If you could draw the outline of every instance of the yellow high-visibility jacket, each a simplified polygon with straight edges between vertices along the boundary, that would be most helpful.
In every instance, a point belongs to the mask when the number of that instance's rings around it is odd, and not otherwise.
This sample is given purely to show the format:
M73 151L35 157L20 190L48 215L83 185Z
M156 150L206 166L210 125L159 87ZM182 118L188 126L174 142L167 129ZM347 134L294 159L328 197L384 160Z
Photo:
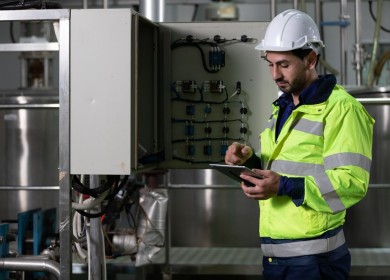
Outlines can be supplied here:
M297 239L317 237L330 230L343 226L345 219L346 209L360 201L367 192L369 180L369 173L372 157L372 141L374 120L357 100L347 93L343 87L338 84L330 91L326 100L316 104L302 105L295 109L285 123L276 140L275 132L279 108L277 101L273 105L273 112L268 122L268 126L260 135L260 151L263 167L288 177L300 177L304 179L304 192L303 203L297 207L289 196L275 196L267 200L259 200L260 210L260 236L275 239Z

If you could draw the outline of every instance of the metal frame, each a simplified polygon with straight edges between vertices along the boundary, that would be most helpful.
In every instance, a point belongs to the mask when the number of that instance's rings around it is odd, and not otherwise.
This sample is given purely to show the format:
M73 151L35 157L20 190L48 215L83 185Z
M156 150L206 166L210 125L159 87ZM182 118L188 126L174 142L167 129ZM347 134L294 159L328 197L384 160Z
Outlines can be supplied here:
M44 20L58 22L59 28L58 43L35 43L21 44L17 43L13 44L0 44L0 51L59 51L59 133L59 216L60 248L60 280L69 280L71 277L72 265L71 242L71 226L70 219L71 209L70 196L71 192L70 185L69 162L69 73L69 60L70 10L66 9L53 10L22 10L0 11L0 21L19 21Z

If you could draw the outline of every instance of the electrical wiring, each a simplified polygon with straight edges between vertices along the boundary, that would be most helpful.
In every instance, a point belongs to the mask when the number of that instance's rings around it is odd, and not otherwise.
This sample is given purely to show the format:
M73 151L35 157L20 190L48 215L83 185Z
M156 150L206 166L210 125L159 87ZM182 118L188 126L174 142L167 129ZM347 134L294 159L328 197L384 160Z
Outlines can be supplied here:
M193 163L220 163L226 152L229 141L246 142L250 133L247 122L250 112L246 103L246 97L242 90L241 81L237 81L233 93L229 92L231 81L225 84L223 80L209 78L203 79L202 86L198 86L197 79L193 77L183 77L183 79L177 79L171 83L171 95L170 99L172 107L171 124L172 136L170 140L172 145L172 159ZM217 73L225 67L225 51L223 47L237 43L252 43L256 40L243 34L240 38L225 38L219 35L202 39L198 39L191 35L187 35L174 41L171 45L172 54L177 48L188 47L193 47L198 49L201 55L201 63L206 73ZM182 66L192 70L192 62L183 59L184 52L178 52L177 57L188 64ZM208 46L208 61L206 61L206 50Z
M81 226L82 225L77 222L80 220L80 216L77 212L73 210L71 214L72 218L72 223L73 229L72 233L73 233L72 237L72 241L73 241L76 243L84 243L86 240L85 236L82 236L82 231Z
M368 1L369 3L369 11L371 16L375 23L376 21L377 23L377 19L374 14L372 8L372 2L374 1ZM390 29L386 28L381 25L380 26L381 30L386 31L384 32L390 33Z
M82 249L81 242L85 242L86 240L86 236L80 238L82 230L81 225L81 215L75 211L74 210L72 211L73 219L72 223L73 229L72 228L73 234L73 239L76 249L77 252L80 258L85 262L88 258L86 250ZM79 204L83 204L83 195L79 195Z
M12 10L33 9L59 9L63 7L57 2L50 1L44 0L21 0L17 1L11 0L1 0L0 3L0 10Z
M102 193L109 189L115 184L117 184L119 180L119 176L108 176L108 180L103 186L96 188L90 189L92 188L87 188L80 180L77 176L73 176L72 181L72 188L79 192L96 198L97 197Z
M12 43L16 43L16 39L15 39L13 27L14 27L14 22L12 21L11 20L9 28L10 38Z
M195 4L194 7L194 11L192 16L191 21L194 22L198 13L199 8L199 4Z
M175 88L175 82L171 84L171 89L175 94L177 96L170 99L173 101L187 102L198 103L219 104L223 104L227 102L235 96L239 95L241 92L241 88L237 88L229 97L228 91L224 85L223 88L225 93L225 97L222 101L206 100L204 98L204 88L202 87L199 92L200 94L200 98L198 99L182 98L179 93Z
M108 195L110 191L111 190L107 190L96 198L89 198L82 203L78 203L72 202L72 208L76 210L90 210L95 208L101 204Z
M99 227L101 240L100 240L99 244L101 244L102 260L103 264L102 265L102 280L108 279L107 278L106 262L105 255L105 247L104 236L102 228L102 224L100 220L99 221ZM86 228L85 228L87 243L87 248L90 248L91 244L90 229L91 228L90 221L88 217L84 217L84 223ZM92 274L92 266L90 265L88 267L88 278L89 280L93 280ZM92 256L91 255L91 250L87 250L87 255L88 263L90 264Z
M243 35L238 39L234 38L230 39L223 38L219 35L215 35L212 40L208 38L200 40L195 38L191 35L188 35L184 38L178 39L171 44L171 49L173 50L180 47L195 47L200 52L202 65L205 71L209 73L218 73L225 64L224 63L225 53L220 47L221 44L240 42L244 43L253 42L253 38ZM207 45L211 47L209 62L211 69L208 68L206 60L206 56L204 51L201 46L203 45Z
M209 73L217 73L219 72L218 68L217 70L210 69L207 67L206 56L203 49L199 46L202 45L208 45L212 47L216 47L218 45L214 42L208 40L210 39L205 39L201 40L195 39L191 35L187 35L185 39L179 39L172 43L171 48L173 50L180 47L195 47L199 52L201 56L202 65L205 71Z
M109 201L108 203L101 212L95 213L90 213L86 212L83 210L75 209L78 213L85 217L92 218L96 218L100 217L106 213L108 209L110 209L111 206L114 201L114 199L117 194L125 185L128 181L129 177L128 175L126 176L125 176L121 183L117 187L113 189L107 197L108 197Z
M186 43L184 44L177 44L172 47L172 49L180 47L195 47L199 52L201 56L201 59L202 65L205 71L209 73L217 73L220 71L218 70L211 70L207 67L206 56L203 49L200 47L199 43Z
M227 140L234 141L241 141L245 139L239 138L234 138L224 137L220 137L218 138L200 138L182 139L178 139L172 140L172 143L181 143L189 141L194 142L211 141L229 141Z
M106 242L107 240L108 245L111 250L111 254L114 255L116 255L116 249L110 240L109 235L108 237L107 229L104 229L103 227L103 232Z
M73 229L73 240L78 254L81 259L85 262L91 263L91 251L89 250L91 241L90 238L90 223L88 217L83 217L85 226L85 237L80 238L81 234L83 231L81 225L82 215L76 211L73 211L73 223L72 221ZM92 209L97 206L106 197L110 190L108 190L102 194L96 199L90 198L83 200L83 195L79 195L79 203L72 203L73 209ZM105 248L104 232L103 231L101 221L99 225L101 235L101 239L99 243L101 245L101 249L103 253L102 263L102 280L106 279L107 271L106 269ZM81 242L86 240L87 244L87 251L81 247ZM93 279L91 278L92 272L90 266L88 266L88 279Z
M172 118L172 122L177 123L191 123L198 124L215 123L221 123L238 122L243 123L243 120L241 119L233 119L215 120L203 120L199 121L199 120L188 119L184 119Z
M221 160L216 161L202 160L194 160L180 157L176 156L173 156L172 158L177 160L185 162L191 164L202 164L219 163L223 162L225 161L221 159Z
M73 234L73 239L76 249L77 252L80 258L85 262L87 259L87 254L86 250L83 249L81 245L81 241L85 241L86 240L86 236L85 238L78 238L80 227L81 229L81 216L79 213L75 212L74 211L73 220L73 224L72 222L73 230L72 228Z

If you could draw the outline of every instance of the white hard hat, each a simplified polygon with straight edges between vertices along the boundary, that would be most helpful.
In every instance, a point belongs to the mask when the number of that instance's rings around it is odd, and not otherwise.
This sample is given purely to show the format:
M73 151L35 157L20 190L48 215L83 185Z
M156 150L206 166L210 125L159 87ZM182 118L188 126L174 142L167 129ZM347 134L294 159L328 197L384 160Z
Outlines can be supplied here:
M270 23L266 31L265 37L260 44L256 46L256 50L271 51L288 51L296 49L312 49L318 54L320 47L325 47L321 40L317 25L309 15L298 10L290 9L278 14Z

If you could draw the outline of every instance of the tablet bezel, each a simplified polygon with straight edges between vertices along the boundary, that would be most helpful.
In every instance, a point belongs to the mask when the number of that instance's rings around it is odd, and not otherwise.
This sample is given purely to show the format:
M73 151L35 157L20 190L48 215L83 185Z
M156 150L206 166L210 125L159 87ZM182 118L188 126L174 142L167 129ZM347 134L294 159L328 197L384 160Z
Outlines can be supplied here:
M250 186L251 187L255 186L254 184L248 181L241 178L240 175L243 174L255 177L259 179L262 179L261 175L260 175L256 173L252 170L245 166L237 165L216 164L209 164L212 168L217 170L221 172L227 176L238 182L244 182L245 185L249 187Z

